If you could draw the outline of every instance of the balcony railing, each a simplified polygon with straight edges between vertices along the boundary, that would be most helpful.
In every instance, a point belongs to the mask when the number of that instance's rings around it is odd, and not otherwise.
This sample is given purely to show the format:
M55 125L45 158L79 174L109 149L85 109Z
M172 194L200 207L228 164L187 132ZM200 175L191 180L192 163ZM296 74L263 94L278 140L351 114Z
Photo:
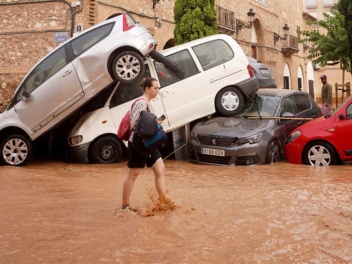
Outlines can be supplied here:
M235 13L220 6L216 6L217 10L217 14L218 22L217 21L219 33L231 34L231 35L235 33L235 26L236 28L235 21Z
M298 48L298 37L292 36L293 35L288 35L288 37L286 41L286 45L283 46L282 49L283 54L287 57L288 57L294 54L294 53L298 53L299 49Z

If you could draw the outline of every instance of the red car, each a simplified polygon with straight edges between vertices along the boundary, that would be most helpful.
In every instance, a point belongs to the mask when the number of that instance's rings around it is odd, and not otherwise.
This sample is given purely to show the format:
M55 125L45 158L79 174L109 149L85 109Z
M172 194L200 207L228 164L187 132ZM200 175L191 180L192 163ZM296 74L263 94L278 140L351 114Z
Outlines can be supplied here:
M327 166L342 163L352 162L352 96L350 96L328 117L319 117L300 126L291 132L287 143L285 147L285 155L288 161L296 164L321 165Z

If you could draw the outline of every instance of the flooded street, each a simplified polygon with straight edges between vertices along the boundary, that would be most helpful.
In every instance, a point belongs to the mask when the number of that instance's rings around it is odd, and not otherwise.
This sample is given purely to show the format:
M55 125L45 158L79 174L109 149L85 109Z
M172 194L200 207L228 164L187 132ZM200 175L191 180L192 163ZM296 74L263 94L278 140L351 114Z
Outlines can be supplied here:
M138 210L136 214L115 211L121 202L122 183L126 173L126 163L107 165L88 165L46 161L34 161L23 167L0 166L0 263L231 263L352 263L352 166L317 167L293 165L284 162L252 167L229 167L191 164L185 161L166 160L168 194L177 206L176 210L151 213L156 197L153 173L146 168L136 181L131 197L131 206Z

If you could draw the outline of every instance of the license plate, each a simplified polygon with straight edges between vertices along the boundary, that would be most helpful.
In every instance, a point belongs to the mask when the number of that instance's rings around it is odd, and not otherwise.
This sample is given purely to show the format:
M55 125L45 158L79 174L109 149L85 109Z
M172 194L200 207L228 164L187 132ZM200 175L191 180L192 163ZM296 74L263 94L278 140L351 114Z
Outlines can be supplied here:
M202 148L201 151L202 154L210 155L219 156L225 156L225 152L224 150L216 149L206 148Z

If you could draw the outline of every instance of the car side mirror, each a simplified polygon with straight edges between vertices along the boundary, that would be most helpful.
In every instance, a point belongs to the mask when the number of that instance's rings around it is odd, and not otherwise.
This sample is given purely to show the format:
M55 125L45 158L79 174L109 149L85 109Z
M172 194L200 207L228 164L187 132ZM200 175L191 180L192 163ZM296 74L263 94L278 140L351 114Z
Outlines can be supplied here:
M338 116L339 120L344 120L345 119L343 114L341 114Z
M31 95L30 92L29 92L26 90L24 90L22 94L22 100L25 101L30 98Z

